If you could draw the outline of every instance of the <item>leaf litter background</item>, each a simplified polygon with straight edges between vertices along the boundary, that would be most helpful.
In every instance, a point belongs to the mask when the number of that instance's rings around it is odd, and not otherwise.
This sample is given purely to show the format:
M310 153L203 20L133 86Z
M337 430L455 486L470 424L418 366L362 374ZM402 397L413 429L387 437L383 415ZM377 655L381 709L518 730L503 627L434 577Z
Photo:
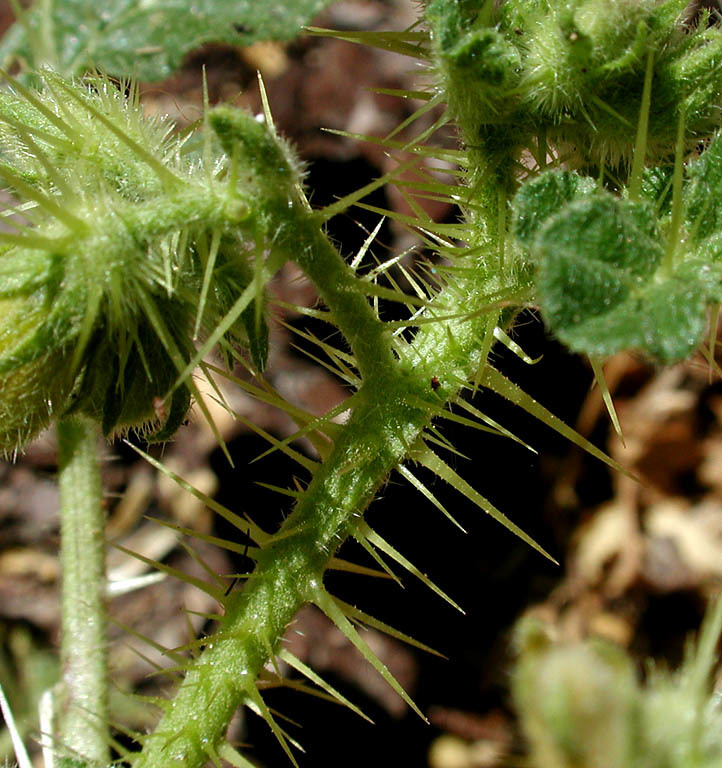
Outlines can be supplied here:
M626 444L613 431L589 366L551 341L533 312L520 317L513 337L538 364L529 367L505 351L495 352L502 369L536 398L606 450L638 478L612 477L606 468L491 395L479 395L476 403L539 450L536 456L514 443L466 431L447 433L463 455L454 467L561 561L556 568L438 484L432 489L469 530L465 537L441 518L431 505L393 477L371 509L374 525L466 609L463 617L419 585L331 574L332 591L446 654L448 661L420 653L371 630L367 640L430 718L431 725L422 724L359 657L341 634L313 608L302 611L286 636L291 650L334 684L376 721L373 727L338 706L287 690L267 693L269 703L298 724L288 726L305 748L300 765L401 765L435 768L490 768L518 763L523 750L508 695L513 663L509 631L522 612L532 611L556 624L563 638L603 635L627 647L634 656L677 665L689 633L697 629L713 581L722 575L722 384L701 360L657 370L631 355L616 356L604 366ZM311 201L321 206L390 170L394 164L378 145L351 141L322 131L322 127L385 136L419 105L373 92L370 88L415 88L421 71L411 59L326 38L306 37L289 44L209 45L186 57L184 67L168 81L143 88L148 110L172 114L183 127L199 117L202 66L206 67L211 99L259 110L256 70L263 74L278 128L296 144L307 163ZM55 439L51 430L13 464L0 463L0 679L29 738L36 732L36 698L59 675L53 649L58 643L58 528ZM193 587L168 579L111 603L114 717L138 729L152 727L152 714L123 692L159 693L171 687L151 666L171 664L133 634L143 634L168 647L180 646L203 627L198 615L217 607ZM108 540L200 576L204 575L175 532L152 521L152 517L221 537L232 534L204 506L150 469L127 445L106 445L103 472L107 492ZM299 469L279 453L251 463L269 444L218 406L213 411L237 467L231 470L202 419L196 418L156 455L195 486L269 529L289 511L284 499L257 484L287 485ZM328 329L287 308L288 304L313 307L315 290L291 264L273 282L272 354L267 378L285 398L319 415L348 396L341 383L303 353L314 349L295 330L328 338ZM417 8L410 0L351 0L333 5L314 20L315 25L358 30L403 28L414 22ZM279 766L285 760L263 721L241 714L231 731L259 766ZM278 438L295 431L288 417L228 386L224 392L234 411ZM379 218L360 209L331 221L329 232L351 258ZM385 222L367 260L370 266L415 244L414 233ZM193 540L193 549L220 574L246 570L244 559ZM109 547L109 568L112 579L145 572L145 565ZM370 202L406 212L404 199L392 190L376 193ZM434 218L454 218L455 211L427 202ZM1 2L2 29L11 22L8 3ZM348 547L341 554L364 563L363 554ZM7 733L0 735L0 750L9 752ZM450 133L434 140L454 143Z

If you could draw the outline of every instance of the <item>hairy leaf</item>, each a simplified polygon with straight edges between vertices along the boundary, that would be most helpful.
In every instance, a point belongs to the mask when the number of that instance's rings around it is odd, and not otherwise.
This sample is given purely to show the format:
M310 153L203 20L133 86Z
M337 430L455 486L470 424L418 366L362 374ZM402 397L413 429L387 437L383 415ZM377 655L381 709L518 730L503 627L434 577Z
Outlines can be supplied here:
M515 236L525 246L529 247L540 228L550 216L558 212L566 203L589 196L595 188L594 182L575 173L567 171L549 171L524 184L515 197L513 203L513 228Z
M557 331L560 338L573 349L591 354L606 356L625 349L637 349L645 351L654 358L663 362L676 362L692 354L699 343L706 327L705 297L698 282L676 275L661 283L650 282L606 313L590 317L585 321Z
M531 245L531 252L539 264L537 283L542 310L551 329L572 349L592 355L606 356L624 349L641 349L660 361L671 362L691 354L704 332L706 303L711 298L716 280L699 260L687 262L670 274L660 270L664 251L651 210L647 205L616 199L607 194L567 204L542 225Z
M718 134L698 159L691 163L688 168L688 183L685 190L686 215L689 230L695 240L700 241L722 232L722 137Z

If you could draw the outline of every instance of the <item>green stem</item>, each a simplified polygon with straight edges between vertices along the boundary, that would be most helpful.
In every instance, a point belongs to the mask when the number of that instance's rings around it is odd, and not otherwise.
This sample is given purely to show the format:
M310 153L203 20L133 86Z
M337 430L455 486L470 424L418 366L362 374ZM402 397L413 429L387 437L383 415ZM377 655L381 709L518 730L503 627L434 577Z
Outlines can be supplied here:
M255 680L298 610L317 595L330 557L350 532L359 514L370 502L379 486L404 455L403 437L412 441L427 421L425 413L406 408L402 434L397 433L401 419L396 403L378 397L370 398L358 407L331 456L317 471L311 484L291 516L285 522L280 532L284 537L260 551L254 572L245 585L225 603L225 616L218 630L192 668L154 733L145 740L142 754L134 768L163 768L170 766L200 767L208 760L206 745L217 745L235 709L249 699Z
M322 219L298 204L287 226L290 237L277 240L274 246L286 254L288 258L296 261L316 287L321 297L332 312L332 321L341 331L351 347L358 368L364 380L373 381L375 386L382 386L386 378L392 374L396 361L392 352L391 335L370 306L363 282L358 279L352 269L347 265L322 231Z
M313 213L298 214L287 243L279 238L273 246L289 251L313 280L350 345L364 380L354 412L326 461L316 471L310 485L276 537L259 552L255 569L243 587L224 601L225 614L216 633L208 641L203 652L189 667L184 682L153 733L143 739L143 750L134 760L134 768L199 768L213 755L236 708L250 701L259 704L254 681L277 648L286 628L303 604L320 601L324 571L341 542L355 530L356 523L392 470L404 460L429 423L442 395L450 398L477 368L494 325L486 314L473 315L484 304L484 287L495 280L483 256L455 286L438 297L446 312L469 312L469 320L422 326L412 344L393 346L393 340L371 308L361 284L323 234ZM488 191L490 220L483 228L483 243L493 265L498 260L496 189ZM444 380L436 392L430 386L431 376L441 373ZM489 174L490 183L496 187L495 174Z
M110 761L108 733L107 626L104 597L105 583L105 546L102 489L97 449L98 437L97 429L89 422L70 418L58 422L59 457L59 479L61 504L62 628L61 655L62 665L60 743L65 750L99 764L106 764Z

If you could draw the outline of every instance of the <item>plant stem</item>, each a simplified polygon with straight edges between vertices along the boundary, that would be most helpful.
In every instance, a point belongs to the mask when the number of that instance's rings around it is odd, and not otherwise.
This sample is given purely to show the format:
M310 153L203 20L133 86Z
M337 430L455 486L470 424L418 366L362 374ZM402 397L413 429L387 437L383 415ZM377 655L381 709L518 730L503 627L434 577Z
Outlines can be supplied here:
M61 504L62 628L61 655L62 665L60 743L63 749L99 764L107 764L110 760L107 731L108 718L107 621L104 601L105 581L105 547L102 490L97 448L98 434L96 427L88 421L69 418L58 422L59 460L59 480Z
M364 381L353 413L325 462L316 469L311 483L274 539L260 550L255 568L243 587L224 600L225 615L216 633L206 641L203 653L189 665L184 682L153 733L143 739L143 751L132 759L135 768L197 768L205 764L222 742L224 731L235 709L245 702L262 707L254 680L277 649L284 632L299 609L308 602L322 603L324 571L341 542L354 531L358 520L392 470L407 457L440 406L440 396L449 397L478 369L495 323L490 323L489 312L474 313L485 305L485 287L504 279L494 267L498 262L498 180L490 173L485 198L493 199L480 239L484 252L452 288L437 296L446 313L469 312L466 320L422 326L412 344L396 343L369 305L363 286L322 232L312 212L287 228L292 234L287 243L280 237L273 245L291 252L316 286L349 344ZM436 392L430 386L431 376L442 375L444 381Z
M404 454L403 436L412 438L428 420L424 412L409 413L403 435L398 435L399 415L397 406L377 396L360 405L329 459L318 469L310 486L279 533L288 535L260 551L254 572L242 589L232 594L225 604L226 613L218 632L209 641L204 651L194 664L155 732L145 740L142 754L134 768L196 767L204 765L209 757L205 746L217 746L235 709L251 698L256 678L298 610L318 594L329 558L351 530L359 514L372 499L378 487ZM386 450L379 448L387 440Z

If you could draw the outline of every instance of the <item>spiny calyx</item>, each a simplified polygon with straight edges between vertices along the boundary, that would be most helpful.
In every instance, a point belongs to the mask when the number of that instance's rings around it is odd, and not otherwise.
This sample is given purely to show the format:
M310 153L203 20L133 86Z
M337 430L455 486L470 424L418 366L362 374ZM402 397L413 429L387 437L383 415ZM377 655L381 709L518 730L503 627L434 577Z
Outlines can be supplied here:
M244 113L225 107L206 113L203 148L192 152L166 122L145 117L134 87L127 96L122 87L99 75L75 84L50 73L42 73L42 90L35 92L15 83L13 92L0 93L0 177L17 202L5 216L15 231L0 234L0 453L20 449L54 418L79 413L97 421L106 435L133 428L157 439L167 439L184 419L195 384L175 379L195 356L195 340L208 336L229 313L234 313L220 346L228 357L232 346L246 347L257 367L263 369L267 354L267 329L264 318L263 257L272 235L264 207L272 187L275 206L300 179L273 160L273 151L288 159L288 151L272 131ZM239 151L238 135L248 136L251 149L266 141L266 154ZM234 123L235 145L219 129L230 121Z
M426 11L450 104L470 146L498 139L506 152L518 150L539 134L574 158L580 166L605 164L617 166L630 160L635 143L638 118L650 56L653 73L647 145L651 157L659 159L673 153L678 119L683 116L690 140L708 135L719 125L722 96L722 71L718 65L722 49L722 33L718 25L710 25L710 12L701 10L697 18L690 18L687 0L572 0L563 4L522 0L431 0Z

